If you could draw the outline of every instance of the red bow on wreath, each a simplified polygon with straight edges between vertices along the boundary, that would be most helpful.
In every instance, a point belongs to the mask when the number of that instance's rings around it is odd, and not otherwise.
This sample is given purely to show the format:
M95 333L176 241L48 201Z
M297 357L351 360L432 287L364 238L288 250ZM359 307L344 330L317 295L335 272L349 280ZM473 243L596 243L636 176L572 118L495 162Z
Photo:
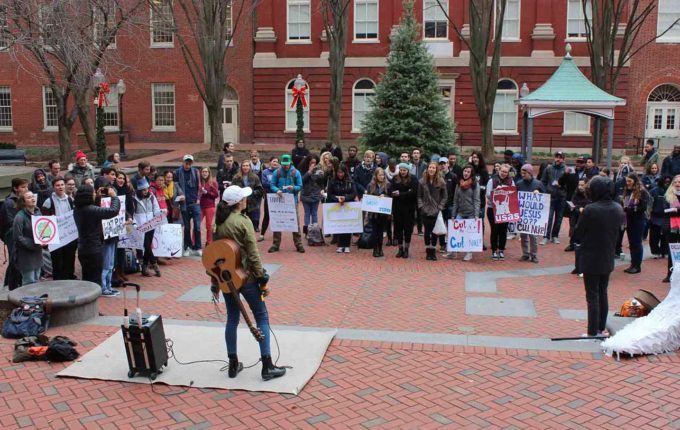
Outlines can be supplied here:
M298 99L300 99L302 104L303 108L307 108L307 102L305 97L306 87L299 88L293 87L292 92L293 95L293 99L290 107L292 108L296 106Z
M100 108L103 106L108 106L108 101L106 97L106 95L110 92L109 85L107 82L102 82L99 87L98 100L98 107Z

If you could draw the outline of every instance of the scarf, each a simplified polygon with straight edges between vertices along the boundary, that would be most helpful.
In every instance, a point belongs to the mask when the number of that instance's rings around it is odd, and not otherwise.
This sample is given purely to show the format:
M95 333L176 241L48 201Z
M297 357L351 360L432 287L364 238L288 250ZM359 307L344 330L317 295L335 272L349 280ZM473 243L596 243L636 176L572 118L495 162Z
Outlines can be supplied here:
M472 176L466 180L464 179L460 179L459 182L459 187L464 190L470 189L473 183L473 179Z
M168 184L167 183L164 192L165 201L166 200L171 200L173 199L174 191L174 181L173 181Z

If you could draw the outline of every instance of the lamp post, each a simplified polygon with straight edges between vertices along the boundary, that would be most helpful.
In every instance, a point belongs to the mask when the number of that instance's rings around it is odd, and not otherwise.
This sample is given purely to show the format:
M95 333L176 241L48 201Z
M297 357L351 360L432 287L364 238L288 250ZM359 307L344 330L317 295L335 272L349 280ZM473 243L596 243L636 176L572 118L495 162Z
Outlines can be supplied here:
M105 81L105 77L101 70L98 67L93 77L93 83L95 88L96 122L96 142L97 162L99 166L102 166L106 159L106 147L104 126L105 127L103 111L103 104L106 103L106 93L108 93L108 85Z
M123 115L123 97L126 91L126 87L125 83L123 79L119 79L116 87L118 96L119 116L119 154L121 159L126 159L125 148L125 141Z
M307 82L303 79L301 74L298 74L294 82L293 91L293 102L296 107L296 114L297 118L296 127L296 142L300 140L304 140L304 109L307 104L305 94L307 87Z
M528 113L522 105L522 113L523 123L521 141L521 152L525 159L530 159L531 155L528 152L528 142L529 136L527 132L528 122ZM523 83L519 91L520 97L523 98L530 94L530 90L528 87L527 83Z

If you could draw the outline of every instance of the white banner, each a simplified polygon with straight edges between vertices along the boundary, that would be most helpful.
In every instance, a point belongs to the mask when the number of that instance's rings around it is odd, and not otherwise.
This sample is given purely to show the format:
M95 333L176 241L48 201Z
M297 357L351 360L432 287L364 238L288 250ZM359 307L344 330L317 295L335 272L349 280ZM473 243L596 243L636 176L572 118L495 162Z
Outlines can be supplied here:
M267 199L270 222L270 227L273 232L298 232L299 230L296 207L295 202L294 195L289 193L283 193L279 198L279 195L275 193L267 193Z
M518 233L539 236L544 236L547 230L549 216L550 202L550 194L527 192L519 191L518 195L520 211L520 220L515 224L514 233Z
M50 252L51 252L69 244L78 238L78 232L72 210L65 214L56 217L59 234L59 244L53 243L47 246Z
M387 215L391 215L392 211L392 198L388 197L382 197L366 194L364 194L361 201L361 205L362 211L383 214Z
M483 240L482 219L469 219L465 220L448 220L447 245L447 252L481 252L483 249Z
M680 264L680 243L669 243L669 249L671 257L673 267L674 269L676 265L676 264Z
M102 220L102 225L103 235L105 240L114 237L118 237L124 233L125 227L125 196L119 196L120 206L119 214L113 218ZM101 207L108 208L111 206L111 197L102 197L100 204Z
M126 248L144 250L144 243L143 245L144 238L144 234L139 232L135 229L131 229L130 233L126 233L120 236L117 246L119 248Z
M324 234L334 234L357 233L363 232L363 226L361 202L349 202L342 205L339 203L326 203L322 205L323 215L323 230Z
M31 216L34 243L40 245L59 244L59 235L56 216L44 216Z
M183 232L181 224L166 224L156 227L152 244L153 253L155 257L167 257L178 258L182 257Z
M137 231L142 234L155 229L158 226L165 223L167 221L166 214L162 213L158 215L140 225L138 221L136 229ZM136 221L140 218L135 215Z

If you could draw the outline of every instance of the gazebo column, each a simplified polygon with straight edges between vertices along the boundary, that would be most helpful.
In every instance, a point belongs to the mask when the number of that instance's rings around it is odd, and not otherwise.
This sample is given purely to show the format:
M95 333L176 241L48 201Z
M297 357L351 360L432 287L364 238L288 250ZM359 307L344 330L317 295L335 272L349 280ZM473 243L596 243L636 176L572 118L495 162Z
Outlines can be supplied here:
M607 167L611 172L612 164L613 141L614 125L614 119L608 119L608 123L607 144Z
M595 130L594 134L595 146L595 150L593 155L594 159L596 165L599 165L600 161L601 145L601 117L597 116L595 118Z
M526 131L526 163L531 163L532 159L533 137L533 118L527 115L526 124L527 122Z

